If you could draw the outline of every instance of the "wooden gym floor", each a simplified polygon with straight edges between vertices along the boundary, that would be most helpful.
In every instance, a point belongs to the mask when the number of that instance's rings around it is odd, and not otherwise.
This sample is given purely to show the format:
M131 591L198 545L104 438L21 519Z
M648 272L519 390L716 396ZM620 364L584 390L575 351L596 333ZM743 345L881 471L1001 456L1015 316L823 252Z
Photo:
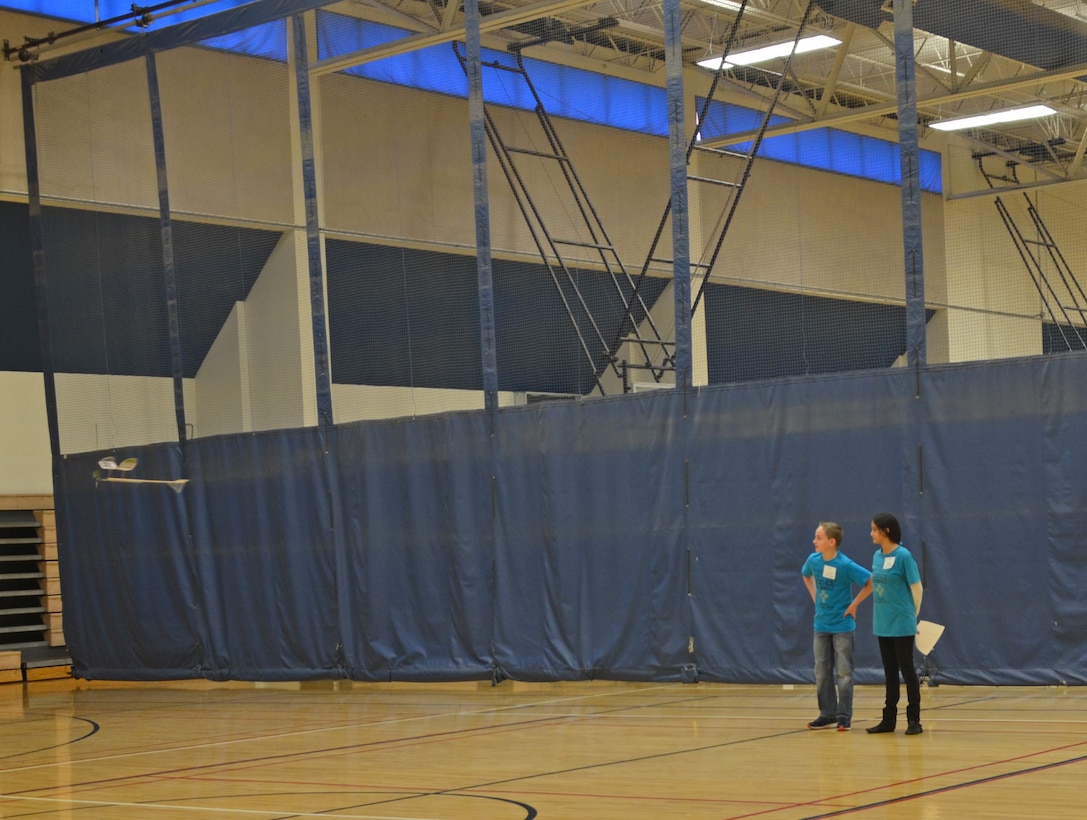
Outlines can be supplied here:
M813 687L612 683L393 684L89 683L69 679L0 685L0 818L97 820L344 818L372 820L522 820L526 818L769 818L1067 818L1087 816L1087 688L935 687L923 689L923 735L887 734L866 734L880 712L882 687L857 687L853 732L805 729L817 712Z

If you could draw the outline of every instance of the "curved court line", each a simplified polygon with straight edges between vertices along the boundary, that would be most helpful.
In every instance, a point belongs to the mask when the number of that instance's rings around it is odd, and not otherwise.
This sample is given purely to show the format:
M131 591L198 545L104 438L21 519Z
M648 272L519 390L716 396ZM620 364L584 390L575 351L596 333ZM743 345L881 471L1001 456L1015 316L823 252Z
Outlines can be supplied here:
M173 754L204 749L218 748L245 743L258 743L330 732L393 725L455 717L482 715L534 708L575 701L586 701L609 696L614 693L603 692L592 694L555 698L497 707L493 706L467 711L455 711L360 723L351 723L219 741L214 741L177 747L130 752L82 759L80 763L97 763L158 754ZM367 746L410 741L413 737L363 744L352 744L326 749L325 752L363 748ZM266 756L237 761L236 765L284 758L310 753L283 753L282 755ZM8 772L28 771L62 765L56 762L18 767L4 770ZM567 715L532 719L525 723L538 723L559 719L569 719ZM437 734L450 735L468 733L479 729L467 729ZM213 764L166 771L195 771ZM666 690L671 687L662 685L650 687L642 691ZM434 732L417 736L413 739L437 736ZM605 714L610 711L618 711L629 707L618 707L598 714ZM93 782L108 782L113 779L107 779Z
M487 800L514 805L524 809L526 813L523 820L535 820L539 814L533 806L518 800L491 795L460 794L453 791L433 792L416 792L402 790L402 795L395 800L409 800L424 797L448 797ZM328 791L314 792L268 792L224 795L224 799L249 799L257 797L304 796L317 794L323 796L335 794L352 795L357 797L366 794L365 790L349 789L341 793ZM278 820L284 820L288 818L318 816L327 818L354 817L354 815L345 815L340 812L396 801L380 801L376 803L365 803L337 808L329 808L315 814L288 812L290 813L266 812L272 814L279 814ZM205 801L217 798L210 795L202 795L189 799ZM369 820L385 820L379 815L364 815ZM403 820L403 816L399 816L390 820Z
M462 786L456 788L430 792L421 792L414 796L454 795L471 790L481 789L510 784L525 780L552 776L665 758L791 735L805 734L809 731L805 728L791 730L695 747L691 747L635 757L605 761L557 770L540 771L492 781ZM500 731L518 730L526 725L548 722L555 720L571 720L569 715L527 721L496 728ZM578 717L595 719L616 712L627 711L634 708L643 708L648 705L640 706L624 706ZM396 797L373 804L398 802L410 798L406 797ZM393 741L382 741L380 745L387 743L430 737L434 735L423 735L416 738L400 739ZM692 700L703 700L704 695Z
M478 784L459 787L456 791L487 788L515 783L519 781L572 773L631 763L635 763L694 753L743 744L793 735L808 734L806 727L716 743L703 746L691 747L636 757L599 762L571 768L537 772ZM963 787L977 783L982 783L1033 771L1038 771L1087 759L1087 755L1066 761L1034 767L1016 772L993 776L968 783L936 789L917 795L922 796L929 793L937 793ZM856 807L825 814L814 815L803 820L812 820L846 814L868 808L914 799L911 795L891 800L874 802L869 806ZM625 711L635 707L617 707L616 709L585 716L595 718L610 712ZM776 808L740 816L747 817L780 811L782 807ZM1048 753L1052 753L1056 749L1045 749L1017 759ZM384 802L392 803L406 798L394 798ZM1061 748L1068 748L1084 745L1076 743ZM988 763L983 765L988 766L1009 760ZM799 808L803 803L793 807ZM880 785L879 789L887 787Z
M76 717L69 717L69 721L80 721L88 724L92 727L89 732L78 737L71 738L64 742L38 748L5 755L0 755L0 760L6 760L59 748L70 745L88 739L99 731L100 727L98 723L88 718ZM55 720L57 716L53 715L50 719Z
M584 701L614 695L610 691L591 694L556 698L506 706L494 706L466 711L453 711L409 717L359 723L349 723L288 732L233 739L226 741L215 741L165 749L143 750L122 754L109 755L81 760L80 763L95 763L158 754L174 754L202 749L219 748L235 744L261 742L353 729L385 726L451 717L459 717L490 714L576 701ZM63 764L55 762L4 770L8 772L23 771L46 768ZM665 685L649 687L645 691L653 691L671 688ZM337 748L352 748L352 745ZM541 718L534 722L545 720Z
M569 716L553 716L506 724L486 730L475 728L461 729L430 733L302 751L286 752L239 759L232 761L190 765L180 768L153 771L67 784L71 787L85 787L121 782L137 778L172 777L197 777L200 771L210 769L225 773L241 772L248 768L294 759L325 756L340 752L356 752L370 748L384 747L392 744L409 745L415 742L506 731L515 731L530 725L537 725L569 720ZM265 737L254 737L244 741L230 741L222 743L198 744L193 746L155 750L83 759L79 763L93 763L139 756L146 753L171 753L221 745L230 745L237 742L263 742ZM24 771L48 767L55 764L42 764L9 769L5 772ZM399 721L383 721L374 725ZM268 737L282 737L282 734Z
M682 755L796 734L804 734L807 730L803 728L716 743L698 747L681 749L630 758L618 759L558 770L540 771L499 780L465 785L454 789L415 793L383 800L368 804L372 806L394 803L429 796L452 796L477 797L466 792L539 778ZM337 751L351 751L374 746L385 746L391 743L401 744L427 738L478 733L478 728L448 732L430 733L409 737L302 752L292 752L224 763L198 765L163 772L143 773L141 777L153 777L176 773L190 773L204 769L214 768L220 771L236 771L247 764L261 764L292 757L328 754ZM476 710L477 715L543 706L557 702L586 700L602 696L607 693L596 695L553 699L505 707ZM572 719L569 715L553 715L495 728L499 731L519 730L525 726ZM655 703L617 707L579 716L575 719L597 719L605 715L660 705ZM133 775L109 778L69 785L84 787L131 779ZM383 725L416 721L426 716L372 723L365 726ZM138 756L134 753L118 756L109 756L82 762L98 762L119 757ZM240 741L230 741L223 744L218 743L202 744L187 748L199 748L233 744ZM269 737L310 734L321 729L283 734ZM671 702L675 704L692 700L685 697ZM518 803L533 812L531 805ZM254 738L249 741L262 741L266 738ZM707 696L699 696L694 700L704 700ZM310 815L299 814L290 816L306 817ZM530 820L536 814L530 814L525 820ZM434 715L429 717L440 718L446 715ZM505 799L494 797L489 799ZM667 687L652 687L656 689Z
M491 706L469 712L449 712L357 724L351 724L206 743L180 747L142 751L83 759L79 763L93 763L159 754L227 746L242 743L262 743L268 740L364 727L384 726L470 714L479 715L547 706L564 702L593 700L611 694L605 693L549 699L500 707ZM481 730L477 728L435 733L427 733L410 737L346 745L304 752L287 752L275 755L267 755L224 763L211 763L181 768L68 784L73 788L120 782L138 777L155 777L197 772L203 769L216 769L220 771L237 771L248 765L261 764L302 756L333 753L339 751L355 751L369 747L385 746L391 743L407 743L423 739L477 733ZM569 715L551 715L494 728L499 731L515 730L525 726L571 719ZM50 763L13 768L5 771L14 772L48 768L59 764ZM596 712L582 717L593 717L637 707L623 706ZM644 691L653 691L670 688L666 686L653 686ZM465 789L481 788L489 783L465 787ZM27 794L41 789L31 789L24 792L11 794ZM511 782L524 778L512 778Z
M1025 769L990 776L947 786L932 789L910 795L887 799L836 811L814 815L803 818L803 820L820 820L887 806L918 799L928 796L958 790L1020 776L1048 770L1087 761L1087 755Z
M356 809L391 803L431 797L446 797L485 800L489 800L519 807L526 812L523 820L535 820L538 816L537 810L531 805L518 800L490 795L463 794L456 790L445 790L447 791L407 793L401 797L390 800L384 800L373 803L358 804L347 808ZM347 817L351 815L330 815L329 812L339 812L343 809L329 809L321 814L326 817ZM301 815L289 814L277 819L284 820L293 817L303 817L308 815ZM402 820L403 816L399 815L395 818L389 818L389 820ZM372 815L366 815L367 818L380 818L380 816Z
M807 732L807 728L737 740L634 757L606 761L550 771L539 771L502 779L433 792L421 793L417 796L436 796L494 787L526 780L604 768L617 765L622 765L699 752L757 741ZM382 801L371 805L398 802L408 798L401 797Z
M490 800L517 806L525 810L526 814L523 820L534 820L538 815L537 810L532 806L521 801L489 795L482 795L462 794L455 792L441 792L433 794L434 796ZM419 796L432 796L428 794Z
M276 820L286 820L290 818L317 818L324 820L404 820L404 815L390 816L370 814L345 813L345 809L332 808L313 812L298 812L273 809L234 809L221 806L186 806L183 799L161 803L145 801L129 802L84 799L73 797L33 797L11 796L0 794L0 807L6 801L23 801L63 806L70 811L100 808L136 808L177 810L224 815L259 816ZM472 799L489 800L516 806L526 811L523 820L536 820L538 812L532 805L516 800L487 795L470 795L438 792L413 794L402 799L422 797L456 797ZM272 792L258 794L228 795L228 800L285 795L301 795L314 794L309 792ZM190 798L194 800L215 799L206 795ZM437 818L420 818L413 820L437 820Z

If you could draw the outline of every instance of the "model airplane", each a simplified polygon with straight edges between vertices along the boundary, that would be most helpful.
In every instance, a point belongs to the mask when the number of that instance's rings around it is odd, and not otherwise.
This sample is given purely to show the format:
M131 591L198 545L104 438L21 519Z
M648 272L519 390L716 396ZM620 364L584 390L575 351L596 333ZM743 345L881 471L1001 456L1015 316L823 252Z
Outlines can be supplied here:
M168 486L177 493L181 492L190 479L172 479L174 480L128 478L102 474L102 470L111 472L113 471L130 472L137 466L138 458L128 458L118 463L113 456L103 458L98 462L100 470L95 470L93 475L96 482L105 482L139 484L160 484Z

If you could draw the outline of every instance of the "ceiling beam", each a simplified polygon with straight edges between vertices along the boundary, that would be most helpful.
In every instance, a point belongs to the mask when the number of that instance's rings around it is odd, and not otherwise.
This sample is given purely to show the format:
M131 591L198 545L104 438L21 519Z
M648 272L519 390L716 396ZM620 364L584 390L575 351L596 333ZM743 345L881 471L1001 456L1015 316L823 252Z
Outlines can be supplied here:
M432 46L463 39L465 30L461 24L448 30L410 35L391 42L320 61L310 65L311 76L318 77L355 67L363 64ZM592 4L586 0L546 0L542 2L482 17L480 25L481 33L491 32L570 9Z
M446 0L441 23L441 30L446 31L451 29L457 12L461 5L460 0Z
M982 84L957 92L917 101L918 109L932 109L948 104L1018 88L1041 85L1048 82L1078 78L1087 74L1087 63L1072 67L1042 72L1009 80L1002 80ZM898 110L897 102L889 102L834 114L826 117L800 120L767 128L765 132L765 138L797 133L824 127L836 127L865 120L884 117L897 114ZM752 140L758 135L757 129L704 140L702 144L710 148L722 147Z
M855 30L855 25L850 23L843 34L841 43L837 51L831 72L822 89L816 109L816 118L824 116L830 101L837 86L840 75L845 63Z

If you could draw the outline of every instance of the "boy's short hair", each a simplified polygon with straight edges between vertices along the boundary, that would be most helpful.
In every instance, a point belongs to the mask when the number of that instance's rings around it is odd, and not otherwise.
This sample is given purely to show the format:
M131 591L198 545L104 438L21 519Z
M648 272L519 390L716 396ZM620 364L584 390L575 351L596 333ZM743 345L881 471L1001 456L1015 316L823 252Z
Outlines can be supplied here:
M843 534L842 526L835 522L825 521L819 524L828 538L835 540L836 545L840 546L842 542Z

